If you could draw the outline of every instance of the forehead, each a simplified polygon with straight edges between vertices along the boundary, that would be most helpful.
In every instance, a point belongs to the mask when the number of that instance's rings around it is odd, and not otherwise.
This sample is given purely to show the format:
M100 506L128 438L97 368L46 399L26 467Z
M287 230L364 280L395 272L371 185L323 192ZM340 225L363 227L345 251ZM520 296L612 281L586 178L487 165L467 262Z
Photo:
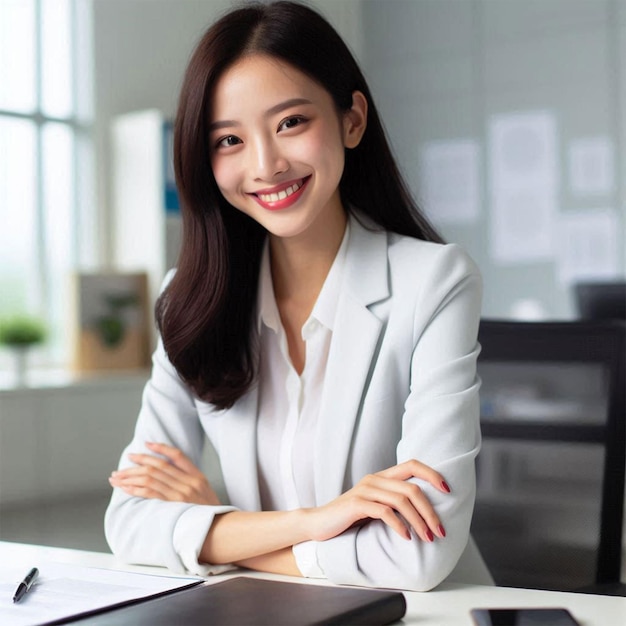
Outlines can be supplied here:
M230 116L238 110L249 112L256 109L261 112L282 101L295 98L303 98L321 106L332 106L332 99L329 93L318 83L297 68L281 60L265 55L251 55L238 60L223 73L216 83L213 93L211 117L215 120L225 115Z

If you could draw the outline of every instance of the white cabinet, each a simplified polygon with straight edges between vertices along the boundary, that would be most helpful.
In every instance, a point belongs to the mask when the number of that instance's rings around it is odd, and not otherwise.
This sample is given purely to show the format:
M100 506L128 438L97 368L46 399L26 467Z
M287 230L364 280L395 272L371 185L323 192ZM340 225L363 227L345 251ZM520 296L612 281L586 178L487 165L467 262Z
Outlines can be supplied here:
M149 279L149 300L153 303L158 294L160 285L167 270L175 266L180 246L181 222L175 188L171 155L172 124L157 110L145 110L122 115L115 118L111 129L113 228L113 261L116 271L147 271Z

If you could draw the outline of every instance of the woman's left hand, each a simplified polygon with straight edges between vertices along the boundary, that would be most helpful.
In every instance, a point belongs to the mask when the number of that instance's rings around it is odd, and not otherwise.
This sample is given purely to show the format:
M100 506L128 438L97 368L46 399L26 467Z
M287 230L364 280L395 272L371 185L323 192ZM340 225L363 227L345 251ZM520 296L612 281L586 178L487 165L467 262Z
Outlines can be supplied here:
M165 444L148 442L145 446L160 456L145 454L130 454L129 459L135 463L134 467L113 472L109 480L110 484L133 496L197 504L214 505L222 504L206 477L180 449Z

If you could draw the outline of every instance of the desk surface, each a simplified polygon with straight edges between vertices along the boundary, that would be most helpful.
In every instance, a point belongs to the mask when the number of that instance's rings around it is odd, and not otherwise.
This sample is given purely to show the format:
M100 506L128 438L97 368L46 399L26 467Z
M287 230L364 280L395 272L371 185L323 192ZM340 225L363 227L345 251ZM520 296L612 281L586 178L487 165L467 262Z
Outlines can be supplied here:
M478 607L566 607L578 620L582 626L621 626L626 624L626 598L546 591L445 583L427 593L405 592L407 603L407 613L403 621L405 625L457 626L471 626L470 609ZM0 559L3 563L22 564L24 571L45 561L50 561L96 567L151 573L166 573L160 568L125 565L109 554L5 542L0 541ZM303 579L254 573L246 571L245 575L280 580L303 582ZM219 582L229 576L241 575L241 571L232 572L210 578L208 582ZM307 581L309 584L329 584L324 581Z

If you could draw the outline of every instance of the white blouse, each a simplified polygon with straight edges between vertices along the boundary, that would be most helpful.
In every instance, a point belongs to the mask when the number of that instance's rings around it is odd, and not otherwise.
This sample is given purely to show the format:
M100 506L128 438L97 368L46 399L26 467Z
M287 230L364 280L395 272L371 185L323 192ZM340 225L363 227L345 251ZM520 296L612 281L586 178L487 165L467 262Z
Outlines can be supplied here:
M266 243L261 263L258 304L261 351L259 375L259 402L257 426L257 443L259 487L263 510L288 510L316 506L313 465L315 432L319 411L319 400L322 393L337 304L342 282L349 231L347 226L341 245L311 313L302 328L302 338L305 343L305 364L301 376L297 373L290 360L286 335L276 303L271 276L269 247ZM302 575L310 577L324 577L315 557L315 542L305 542L294 546L294 555Z

